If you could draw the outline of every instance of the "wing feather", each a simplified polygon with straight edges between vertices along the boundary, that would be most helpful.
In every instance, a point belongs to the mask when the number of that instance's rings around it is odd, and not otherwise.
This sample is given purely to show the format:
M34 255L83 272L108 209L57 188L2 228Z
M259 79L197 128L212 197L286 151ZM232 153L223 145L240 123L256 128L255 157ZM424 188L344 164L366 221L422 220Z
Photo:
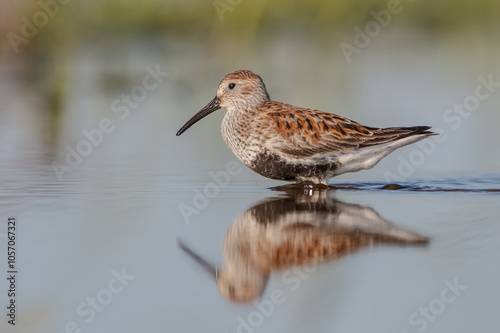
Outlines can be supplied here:
M435 133L428 131L431 127L425 126L380 128L368 127L346 118L322 111L297 107L283 103L270 101L261 106L260 118L257 123L265 124L273 129L267 141L268 148L280 151L284 154L294 157L303 157L332 152L355 150L360 148L382 144L415 135L434 135Z

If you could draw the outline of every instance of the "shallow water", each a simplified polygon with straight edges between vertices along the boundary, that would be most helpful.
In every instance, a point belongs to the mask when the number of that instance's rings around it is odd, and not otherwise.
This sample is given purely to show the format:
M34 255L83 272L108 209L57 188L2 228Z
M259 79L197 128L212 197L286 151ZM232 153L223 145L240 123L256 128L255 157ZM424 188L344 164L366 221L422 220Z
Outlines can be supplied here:
M493 330L499 325L494 312L500 295L496 286L500 273L497 265L500 233L498 195L490 192L465 193L461 192L396 191L375 189L379 183L346 183L357 190L333 190L328 192L329 199L369 208L394 225L430 238L428 246L394 246L389 244L365 247L348 255L319 264L311 264L272 272L267 286L257 303L235 304L220 296L214 280L179 248L176 240L180 238L210 261L225 267L221 249L225 234L238 216L262 201L286 198L285 192L269 190L265 181L242 176L217 191L206 206L193 204L196 189L203 191L203 182L186 182L176 190L171 187L180 180L157 174L155 181L126 170L112 175L92 170L92 175L100 181L75 181L63 187L49 182L23 182L24 188L14 183L1 191L5 215L17 217L18 279L18 327L27 332L60 332L73 322L84 331L93 332L151 330L167 327L185 331L202 330L236 332L248 330L273 331L279 328L297 332L306 330L327 331L369 331L375 326L378 331L415 332L428 326L428 332L477 330L477 320L485 331ZM463 189L500 188L498 176L470 179L460 178L412 184L419 189L423 186L441 189L458 188ZM180 212L185 205L200 211L185 219ZM128 278L122 287L112 279L123 270ZM459 286L456 291L444 291L451 283ZM430 307L428 320L419 311ZM95 311L91 304L93 297L98 300ZM110 293L111 288L118 288L120 292ZM6 220L0 231L5 234ZM100 185L103 180L110 186Z
M175 132L193 114L212 98L221 72L196 81L190 67L202 66L201 59L184 59L184 53L170 56L166 62L160 54L112 67L113 61L104 61L97 50L88 50L70 58L67 95L56 137L51 135L53 128L41 106L41 97L18 84L2 90L5 111L1 113L1 200L0 247L5 247L8 216L17 218L18 322L13 330L3 317L0 326L11 332L68 332L79 328L83 332L192 331L246 332L304 331L367 332L448 332L495 331L500 323L497 313L500 301L498 254L500 250L499 166L500 154L488 149L498 118L496 94L456 130L443 120L443 112L456 101L461 101L475 88L478 75L487 75L497 63L468 66L460 75L453 71L469 62L452 49L440 51L457 57L451 63L448 57L432 57L425 47L399 53L382 51L375 46L360 56L358 63L330 77L297 72L291 73L323 88L310 90L292 80L265 78L273 97L295 104L334 111L371 125L384 126L427 124L440 128L448 140L436 143L434 152L426 154L430 146L407 147L390 155L372 170L332 179L335 189L328 192L328 199L369 209L395 226L431 238L428 246L396 246L389 244L363 247L353 253L316 265L273 271L258 303L237 304L222 298L212 277L177 246L179 238L210 261L224 267L222 244L226 233L238 217L262 202L285 199L287 193L270 189L284 183L265 179L245 168L223 144L218 128L223 113L215 114L176 139ZM114 99L123 92L130 92L143 77L146 68L160 63L171 75L124 119L110 109ZM67 146L75 150L85 137L81 131L95 129L103 118L109 118L115 127L80 163L58 179L51 162L66 163ZM289 55L286 64L271 62L266 73L275 73L286 68L300 68L302 56ZM124 86L105 87L121 68L128 68ZM6 305L7 283L2 278L0 299ZM285 51L293 43L284 38L280 39ZM6 257L3 251L2 272L6 274ZM135 48L125 43L123 54ZM347 90L357 93L351 96L337 93Z

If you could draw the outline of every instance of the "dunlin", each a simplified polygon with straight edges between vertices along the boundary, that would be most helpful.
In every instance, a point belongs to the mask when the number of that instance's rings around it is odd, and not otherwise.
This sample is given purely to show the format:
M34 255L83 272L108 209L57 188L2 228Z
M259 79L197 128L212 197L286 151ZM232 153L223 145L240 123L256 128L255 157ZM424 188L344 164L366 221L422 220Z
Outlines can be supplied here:
M177 137L204 117L221 108L227 109L221 128L224 140L236 156L248 167L261 175L272 179L301 182L311 182L315 184L326 184L330 178L340 174L372 168L384 157L396 149L416 142L437 133L429 132L430 126L376 128L367 126L337 115L317 110L298 107L271 100L264 83L260 76L248 70L239 70L226 75L219 84L215 98L196 114L177 132Z
M339 258L356 251L361 248L379 244L416 245L426 245L429 239L416 233L400 228L383 218L371 208L355 204L345 203L328 197L327 191L316 191L309 195L297 194L282 198L266 200L250 208L236 219L225 235L223 243L223 252L225 260L225 268L218 268L179 241L180 247L201 264L216 278L219 291L224 297L232 301L245 302L259 297L265 290L271 271L305 265L312 267L323 261Z

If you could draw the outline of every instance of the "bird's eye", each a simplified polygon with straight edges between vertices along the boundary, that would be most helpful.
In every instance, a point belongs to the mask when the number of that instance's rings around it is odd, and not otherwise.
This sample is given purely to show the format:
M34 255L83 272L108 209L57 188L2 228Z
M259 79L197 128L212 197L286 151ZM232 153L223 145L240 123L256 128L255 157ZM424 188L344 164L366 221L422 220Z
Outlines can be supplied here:
M235 83L231 83L228 85L229 89L233 89L234 88L236 84Z

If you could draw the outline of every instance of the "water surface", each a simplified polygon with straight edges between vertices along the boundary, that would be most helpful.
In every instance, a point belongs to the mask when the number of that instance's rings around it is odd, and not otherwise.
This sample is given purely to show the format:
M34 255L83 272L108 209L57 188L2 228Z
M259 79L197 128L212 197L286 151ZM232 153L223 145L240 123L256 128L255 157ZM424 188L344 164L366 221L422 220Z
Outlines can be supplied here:
M222 243L226 233L240 215L261 202L284 199L285 193L268 189L284 183L265 179L245 168L224 145L218 129L223 111L195 125L179 139L174 136L179 127L213 97L219 79L226 71L248 67L244 60L207 71L193 70L208 67L198 48L178 40L117 43L115 55L104 57L100 48L87 48L68 56L66 91L59 120L53 123L40 95L12 77L2 92L0 186L1 212L0 234L5 236L7 216L18 218L18 326L7 326L4 314L0 325L10 332L62 332L76 326L84 332L194 331L229 332L321 331L326 332L450 332L495 331L500 325L497 313L500 300L498 254L500 250L500 210L498 200L500 155L490 148L496 137L498 95L494 94L456 130L442 118L446 109L475 91L478 76L496 72L497 59L472 63L460 54L460 45L439 48L425 43L391 44L392 36L388 34L362 53L351 67L302 49L300 55L293 52L296 40L281 35L278 46L254 67L264 78L273 98L294 104L336 112L373 126L432 125L448 139L435 143L432 153L425 153L430 146L409 146L390 155L372 170L332 179L337 189L328 192L329 199L369 209L397 227L431 238L428 246L368 246L310 269L272 271L267 285L257 303L236 304L221 297L214 280L176 245L179 237L214 263L224 266ZM158 64L170 75L123 119L112 109L113 101L141 83L149 65L153 68ZM69 147L75 150L85 137L82 131L96 129L104 117L115 125L80 163L58 179L52 163L65 164ZM172 51L166 58L162 52L143 52L140 46L161 45ZM301 67L308 56L322 58L322 67ZM402 166L417 155L425 157L409 171ZM2 279L1 303L6 304L6 281ZM398 190L382 189L391 182L401 186ZM226 172L231 176L221 182L213 178ZM481 59L477 49L470 51L473 59ZM140 55L126 60L121 55L134 53ZM400 178L388 180L386 171ZM5 273L5 255L0 266ZM279 301L268 306L273 297Z

